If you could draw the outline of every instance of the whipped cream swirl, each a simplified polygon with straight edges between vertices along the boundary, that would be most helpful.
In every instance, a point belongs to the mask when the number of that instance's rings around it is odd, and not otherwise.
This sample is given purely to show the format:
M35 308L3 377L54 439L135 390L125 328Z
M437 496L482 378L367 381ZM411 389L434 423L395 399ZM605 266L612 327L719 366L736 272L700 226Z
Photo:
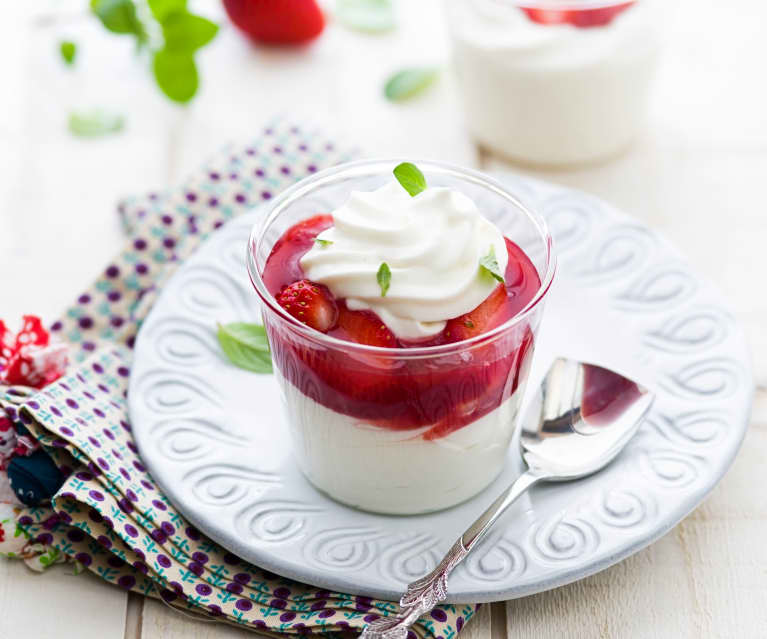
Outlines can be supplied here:
M508 256L502 233L481 215L473 201L462 193L449 188L431 187L412 197L394 181L372 192L352 192L346 203L333 212L334 226L320 233L318 239L327 241L315 244L300 260L307 279L326 285L337 298L345 298L348 307L353 310L369 309L375 312L397 337L407 340L417 340L433 336L444 329L447 320L461 315L475 308L489 296L499 283L479 268L480 260L493 247L501 272L505 272ZM384 261L391 270L390 286L384 297L376 277L378 270Z

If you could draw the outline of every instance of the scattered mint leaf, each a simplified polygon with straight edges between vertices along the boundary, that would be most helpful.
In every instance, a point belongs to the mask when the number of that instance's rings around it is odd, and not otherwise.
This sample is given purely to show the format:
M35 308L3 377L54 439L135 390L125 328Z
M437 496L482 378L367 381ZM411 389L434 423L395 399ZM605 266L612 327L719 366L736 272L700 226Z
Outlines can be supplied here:
M153 64L153 70L156 81L165 95L176 102L183 103L188 102L195 94L199 85L199 79L197 69L192 54L188 52L174 52L166 49L162 49L154 53Z
M464 322L464 326L467 328L474 328L475 325L474 324L470 319L466 319Z
M75 59L77 51L76 44L70 41L62 41L59 45L60 54L65 63L70 66L74 64Z
M391 276L391 272L387 262L382 262L378 270L376 278L379 285L381 289L381 296L385 297L388 291L390 286Z
M500 270L500 268L496 257L494 245L491 245L488 253L480 259L480 271L486 272L499 282L505 283L504 277Z
M329 246L333 244L333 241L319 238L315 238L314 241L317 245L324 247L325 247Z
M439 70L434 68L413 68L399 71L391 76L387 81L384 88L384 96L391 101L402 101L415 96L420 93L428 87L435 81L439 74Z
M192 14L182 10L167 14L161 21L166 51L177 53L191 53L209 43L216 36L219 26L203 17Z
M100 109L96 109L86 112L71 112L68 119L68 127L71 133L80 137L99 137L120 131L124 126L125 122L123 116Z
M148 5L152 14L157 21L161 23L171 14L179 12L185 12L187 9L187 0L148 0Z
M408 162L403 162L396 166L393 171L394 176L406 191L412 196L414 196L426 189L427 186L425 178L421 171L413 164Z
M224 325L218 323L217 337L222 350L231 363L240 368L254 372L263 374L272 372L272 365L266 333L262 325L239 322L235 322Z
M141 41L146 40L146 33L143 25L137 15L136 8L133 0L91 0L90 4L91 10L108 30L120 34L133 34Z
M337 0L335 14L339 22L348 28L369 33L380 33L393 29L396 25L393 5L391 0Z

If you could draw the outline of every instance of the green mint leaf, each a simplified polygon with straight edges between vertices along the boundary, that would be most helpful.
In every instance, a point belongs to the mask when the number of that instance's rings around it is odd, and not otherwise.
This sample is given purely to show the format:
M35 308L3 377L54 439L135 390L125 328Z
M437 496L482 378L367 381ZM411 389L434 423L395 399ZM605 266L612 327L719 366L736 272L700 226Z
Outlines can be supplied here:
M59 45L60 54L65 63L70 66L74 64L75 59L77 50L75 43L70 41L62 41Z
M217 336L220 345L228 360L237 367L257 373L267 374L272 372L272 365L266 333L262 325L239 322L235 322L224 325L218 323Z
M199 79L196 66L191 53L169 51L165 48L154 53L153 64L153 72L158 85L165 95L176 102L183 103L187 102L193 98L199 86Z
M384 96L391 101L402 101L415 96L420 93L432 84L437 78L439 73L438 69L430 68L413 68L400 71L391 76L387 81L384 88Z
M500 270L500 267L497 261L494 245L491 245L488 253L480 259L480 271L488 273L491 276L498 281L505 284L504 277Z
M145 39L146 35L144 28L137 15L136 8L133 0L91 0L90 6L92 11L109 31L120 34L134 34L141 40Z
M394 176L406 191L413 197L427 188L426 180L423 174L414 164L407 162L403 162L396 166L393 171Z
M69 114L68 123L68 127L71 133L79 137L99 137L120 131L124 126L124 120L123 116L103 110L95 109L95 110L84 112L73 112Z
M319 238L315 238L314 241L317 245L324 247L325 247L329 246L333 244L333 241Z
M162 21L162 30L165 44L164 49L169 52L189 54L209 43L216 35L219 28L217 24L200 16L194 15L183 10L167 14Z
M391 276L391 272L389 267L387 263L383 262L378 269L376 278L381 290L381 296L385 297L388 291L390 286Z
M464 322L464 326L467 328L474 328L475 325L474 324L472 320L466 319Z
M148 6L154 17L158 22L163 23L168 16L177 12L185 12L187 9L187 0L148 0Z
M369 33L380 33L393 29L396 25L392 0L336 0L335 15L339 22L348 28Z

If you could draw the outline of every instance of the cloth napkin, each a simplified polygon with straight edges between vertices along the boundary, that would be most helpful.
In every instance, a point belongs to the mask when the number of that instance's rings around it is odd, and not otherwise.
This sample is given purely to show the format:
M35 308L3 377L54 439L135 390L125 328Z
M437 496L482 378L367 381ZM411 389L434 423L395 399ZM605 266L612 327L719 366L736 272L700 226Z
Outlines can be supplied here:
M228 553L191 526L160 491L138 456L127 417L126 398L134 339L142 320L168 276L211 232L232 218L269 199L296 180L352 156L318 133L278 120L250 145L228 147L183 184L181 190L124 201L119 208L128 237L124 249L51 328L52 334L70 345L70 365L63 377L39 390L26 387L0 387L0 406L20 437L31 441L30 450L39 446L50 472L36 471L10 477L12 490L27 497L39 495L43 505L0 509L0 551L25 557L29 563L44 566L69 557L78 569L87 569L123 589L159 598L171 606L203 613L220 621L278 635L315 633L333 636L360 630L367 622L396 610L395 603L323 590L273 575ZM453 637L474 614L478 605L442 605L416 625L408 637ZM60 479L50 491L50 474L58 472Z

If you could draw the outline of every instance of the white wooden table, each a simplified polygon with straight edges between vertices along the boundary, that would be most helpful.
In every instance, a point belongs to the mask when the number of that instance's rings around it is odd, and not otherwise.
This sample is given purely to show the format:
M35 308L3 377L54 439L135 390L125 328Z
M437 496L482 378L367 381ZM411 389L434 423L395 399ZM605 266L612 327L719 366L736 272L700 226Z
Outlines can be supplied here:
M2 278L1 316L13 323L26 311L51 319L95 276L123 239L113 205L120 195L173 185L226 140L252 136L269 116L281 111L304 112L344 132L370 154L434 158L487 168L505 166L502 161L475 147L467 135L449 75L427 95L400 106L384 102L380 93L387 73L406 65L448 61L440 0L400 1L400 29L381 38L355 34L331 24L319 43L301 52L253 49L230 27L201 56L204 88L192 106L181 110L162 99L128 42L109 35L84 14L85 1L4 2L0 34L0 267ZM767 636L767 496L764 485L767 450L767 297L764 286L767 231L767 86L765 82L767 6L762 0L665 0L666 51L647 132L628 153L608 164L570 171L520 171L590 191L661 230L686 252L695 267L724 290L751 340L757 385L751 428L732 470L701 507L655 545L592 578L538 596L484 607L462 636L472 637L755 638ZM37 576L20 563L0 561L0 637L133 639L245 637L242 630L183 619L159 603L121 592L88 575L74 578L63 567ZM125 132L110 138L82 141L67 134L65 120L71 106L112 106L129 118ZM80 44L76 71L65 72L56 52L57 41L70 36ZM223 20L217 0L197 3Z

